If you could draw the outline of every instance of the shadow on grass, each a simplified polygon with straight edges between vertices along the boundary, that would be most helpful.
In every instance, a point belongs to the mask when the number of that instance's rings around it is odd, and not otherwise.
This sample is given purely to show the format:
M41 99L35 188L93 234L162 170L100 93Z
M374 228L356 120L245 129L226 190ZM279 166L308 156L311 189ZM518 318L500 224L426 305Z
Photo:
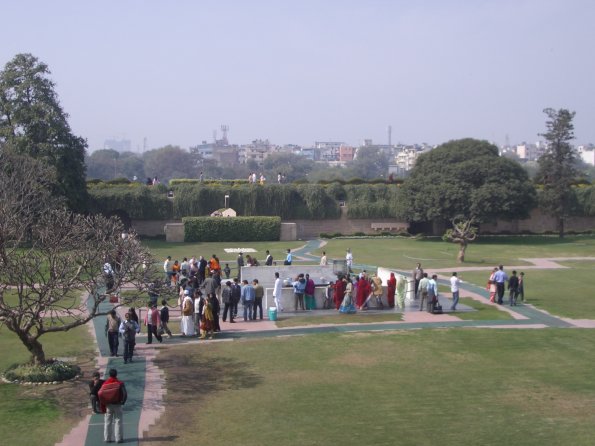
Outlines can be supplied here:
M255 387L263 383L263 377L250 371L249 364L226 357L206 358L195 353L190 356L180 354L179 349L172 349L161 353L155 361L156 365L166 371L168 379L179 391L170 392L168 387L167 404L173 405L194 403L210 394L227 390L235 390ZM199 389L194 393L192 389Z

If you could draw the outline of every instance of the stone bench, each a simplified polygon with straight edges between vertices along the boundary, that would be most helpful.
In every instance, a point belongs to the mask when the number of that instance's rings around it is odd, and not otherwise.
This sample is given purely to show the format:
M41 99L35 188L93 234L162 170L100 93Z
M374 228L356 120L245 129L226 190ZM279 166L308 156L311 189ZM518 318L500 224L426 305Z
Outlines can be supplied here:
M381 223L371 223L371 229L375 230L376 231L393 231L398 230L403 228L403 225L399 223L385 222Z

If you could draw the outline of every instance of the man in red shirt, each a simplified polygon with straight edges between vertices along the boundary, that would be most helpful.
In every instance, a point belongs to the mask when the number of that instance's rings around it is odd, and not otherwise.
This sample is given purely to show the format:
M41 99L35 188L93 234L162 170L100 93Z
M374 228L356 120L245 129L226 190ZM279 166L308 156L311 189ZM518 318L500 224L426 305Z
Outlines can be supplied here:
M122 407L125 403L127 399L127 394L125 386L123 382L117 379L117 369L109 369L109 377L103 384L98 393L102 412L105 413L104 424L104 442L112 442L123 443L123 430ZM117 392L112 391L108 393L107 389L117 389Z

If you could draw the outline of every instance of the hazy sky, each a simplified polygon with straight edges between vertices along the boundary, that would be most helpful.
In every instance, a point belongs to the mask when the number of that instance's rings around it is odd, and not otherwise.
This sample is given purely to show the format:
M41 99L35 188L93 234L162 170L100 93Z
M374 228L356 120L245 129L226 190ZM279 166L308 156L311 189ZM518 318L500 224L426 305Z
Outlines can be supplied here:
M368 137L379 143L387 143L387 125L392 125L392 142L437 144L460 137L476 137L503 144L508 136L511 143L538 140L537 134L544 131L544 107L575 109L576 143L595 143L595 2L591 0L286 0L212 0L18 1L0 0L3 19L0 28L0 67L21 51L31 53L49 65L58 94L75 133L88 139L90 150L101 148L106 138L129 138L136 149L146 136L149 149L171 144L187 147L213 138L213 130L227 123L231 143L246 143L258 138L268 138L272 143L309 145L327 140L358 144Z

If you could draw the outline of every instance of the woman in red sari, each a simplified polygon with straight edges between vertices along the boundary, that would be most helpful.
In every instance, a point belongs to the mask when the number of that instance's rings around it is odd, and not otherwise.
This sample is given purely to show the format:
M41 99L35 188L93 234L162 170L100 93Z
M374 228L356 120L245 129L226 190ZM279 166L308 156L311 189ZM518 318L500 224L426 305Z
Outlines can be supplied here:
M393 272L390 272L390 277L387 283L387 299L389 308L394 308L395 304L394 297L395 297L396 287L396 282L397 284L396 278Z
M371 287L369 282L366 276L362 275L358 281L357 286L356 301L356 305L358 310L363 310L364 305L367 299L371 292Z
M345 288L345 282L342 281L342 277L340 275L334 285L334 293L333 298L336 310L340 310L339 309L343 300Z

